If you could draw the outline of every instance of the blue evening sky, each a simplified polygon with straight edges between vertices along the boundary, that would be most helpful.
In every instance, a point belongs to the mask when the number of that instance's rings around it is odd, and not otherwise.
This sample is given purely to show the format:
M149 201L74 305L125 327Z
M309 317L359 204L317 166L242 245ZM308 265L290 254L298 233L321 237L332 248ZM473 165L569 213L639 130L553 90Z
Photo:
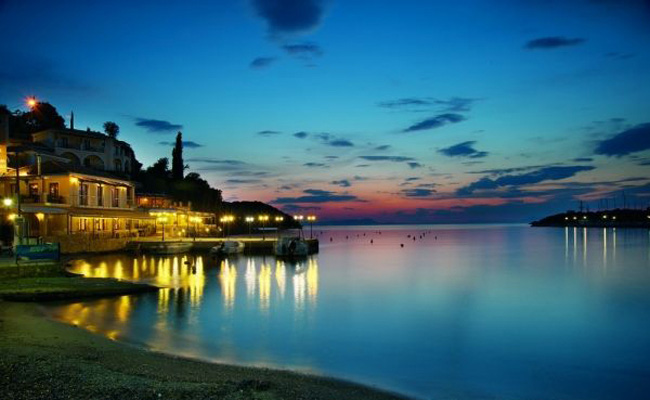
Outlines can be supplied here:
M131 143L145 167L172 151L168 144L180 129L186 141L185 162L222 191L226 200L265 200L291 213L312 211L326 220L370 218L382 222L447 222L524 221L574 207L580 199L595 208L621 200L623 190L640 207L650 203L650 6L646 0L417 1L273 0L185 1L38 1L0 0L0 103L14 109L24 107L23 99L30 94L54 104L62 115L74 111L76 128L100 129L105 120L117 121L121 128L120 138Z

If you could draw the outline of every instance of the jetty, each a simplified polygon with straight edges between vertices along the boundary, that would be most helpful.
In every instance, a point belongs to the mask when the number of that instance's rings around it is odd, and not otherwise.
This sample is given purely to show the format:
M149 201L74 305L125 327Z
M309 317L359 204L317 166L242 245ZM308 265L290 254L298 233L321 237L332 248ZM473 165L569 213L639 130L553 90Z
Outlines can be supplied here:
M600 227L605 228L609 227L632 228L650 228L650 209L612 209L614 210L588 211L570 211L546 217L540 220L532 222L530 226L537 227Z
M168 243L172 245L179 243L191 243L191 247L188 251L197 252L207 252L212 248L221 244L222 242L236 240L244 243L244 254L249 255L274 255L274 249L277 241L277 237L270 237L264 238L246 237L196 238L181 238L163 241L160 237L137 238L132 240L127 246L126 250L134 250L137 248L144 252L151 248L156 248L160 247L161 243ZM313 238L305 240L309 247L309 255L314 254L319 252L319 243L318 239Z

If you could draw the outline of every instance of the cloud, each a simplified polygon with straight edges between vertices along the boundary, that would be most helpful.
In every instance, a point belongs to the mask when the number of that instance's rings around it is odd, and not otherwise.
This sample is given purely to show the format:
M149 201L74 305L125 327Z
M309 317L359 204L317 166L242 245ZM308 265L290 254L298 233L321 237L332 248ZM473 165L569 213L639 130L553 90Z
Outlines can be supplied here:
M351 185L352 184L348 181L350 180L343 179L343 180L334 181L330 182L331 184L336 185L343 187L350 187Z
M260 183L264 182L263 180L259 179L229 179L224 182L227 184L247 184Z
M309 134L307 132L302 131L295 133L292 135L298 138L302 139L306 138Z
M290 213L299 212L314 211L319 210L322 208L318 206L303 206L292 204L286 204L288 205L284 205L280 208L285 212Z
M458 157L481 158L485 157L490 153L483 151L479 151L473 148L476 141L466 141L449 147L438 150L438 152L447 156L452 157Z
M407 97L389 101L385 101L377 103L378 107L393 109L436 109L443 113L450 113L469 112L474 104L481 99L460 97L452 97L446 100L437 99L432 97Z
M261 136L265 136L267 137L281 134L282 133L278 131L268 130L264 130L256 133L257 134Z
M392 147L389 145L380 145L376 147L373 149L379 151L384 151L389 149Z
M182 129L183 125L178 124L174 124L168 121L162 120L135 117L135 125L143 128L151 133L167 133L177 131Z
M563 47L574 46L582 44L587 41L586 39L580 38L570 38L559 36L554 36L550 37L544 37L531 40L527 42L523 47L530 50L543 49L554 49Z
M421 168L423 165L417 162L407 162L408 166L412 169L419 168Z
M595 154L620 157L625 155L650 149L650 123L643 123L619 133L608 139L600 141L596 147Z
M336 140L331 140L326 143L329 145L335 147L351 147L355 145L351 142L351 141L343 139L334 139Z
M323 163L308 162L303 164L303 166L309 167L312 168L321 168L328 167L327 165Z
M576 162L592 162L593 160L593 158L587 157L578 157L580 158L575 158L571 161Z
M255 69L261 69L269 67L277 60L275 57L258 57L251 61L249 65L250 68Z
M359 159L360 158L367 161L380 161L399 162L403 162L414 161L414 158L410 157L398 156L359 156Z
M406 197L413 197L417 198L428 197L435 193L435 190L431 189L415 188L417 189L404 189L400 192Z
M310 58L321 56L323 52L322 48L318 44L311 42L302 42L304 43L287 44L282 46L282 49L290 55L301 58L312 59Z
M318 27L322 20L325 10L324 5L324 1L320 0L251 0L252 5L257 15L265 21L270 34L274 36L286 34L292 34L304 32L312 30Z
M224 159L199 158L191 158L186 161L191 162L195 162L213 164L240 166L246 165L246 162L238 160Z
M359 201L363 201L356 196L347 194L338 194L334 192L314 189L303 190L306 195L298 197L280 197L270 202L277 204L306 203L317 203L340 202Z
M465 120L466 118L460 114L450 113L444 113L431 118L426 119L411 126L403 130L402 132L406 133L418 131L422 130L426 130L438 128L448 124L457 123Z
M202 147L204 146L200 144L193 141L182 141L183 147L188 148L197 148ZM157 143L161 144L159 145L171 146L175 146L175 142L163 141Z
M386 101L381 102L377 103L378 106L384 108L394 108L417 107L425 107L430 106L434 103L435 99L431 98L426 98L411 97L407 98L401 98L396 100Z
M488 190L495 189L506 186L515 186L528 185L542 182L552 180L552 181L565 179L573 176L580 172L592 170L596 168L592 166L552 166L543 168L523 174L515 175L504 175L494 179L484 177L479 180L457 190L457 195L468 195L477 190Z

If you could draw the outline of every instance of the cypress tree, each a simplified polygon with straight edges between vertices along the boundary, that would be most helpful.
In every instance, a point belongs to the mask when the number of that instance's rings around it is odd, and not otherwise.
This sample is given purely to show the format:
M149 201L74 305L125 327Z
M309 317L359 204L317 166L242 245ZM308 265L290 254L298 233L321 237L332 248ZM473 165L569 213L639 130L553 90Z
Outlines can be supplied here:
M176 137L176 140L174 148L172 152L172 179L177 180L182 180L184 173L184 163L182 154L183 150L182 133L179 131Z

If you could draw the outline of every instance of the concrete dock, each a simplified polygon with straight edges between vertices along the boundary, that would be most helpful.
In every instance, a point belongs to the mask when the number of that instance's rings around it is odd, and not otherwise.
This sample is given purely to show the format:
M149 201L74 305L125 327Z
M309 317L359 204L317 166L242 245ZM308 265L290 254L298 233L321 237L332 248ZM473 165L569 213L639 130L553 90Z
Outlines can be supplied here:
M244 243L244 254L251 255L273 255L277 237L268 237L264 238L258 237L247 237L207 238L180 238L166 239L165 242L174 243L182 242L187 243L192 243L191 251L202 252L208 252L212 247L220 245L223 241L232 240L240 241ZM148 237L144 238L133 239L128 245L127 250L139 246L141 250L146 252L148 246L159 245L162 241L160 237ZM314 254L319 252L319 243L318 239L305 239L309 247L309 254Z

